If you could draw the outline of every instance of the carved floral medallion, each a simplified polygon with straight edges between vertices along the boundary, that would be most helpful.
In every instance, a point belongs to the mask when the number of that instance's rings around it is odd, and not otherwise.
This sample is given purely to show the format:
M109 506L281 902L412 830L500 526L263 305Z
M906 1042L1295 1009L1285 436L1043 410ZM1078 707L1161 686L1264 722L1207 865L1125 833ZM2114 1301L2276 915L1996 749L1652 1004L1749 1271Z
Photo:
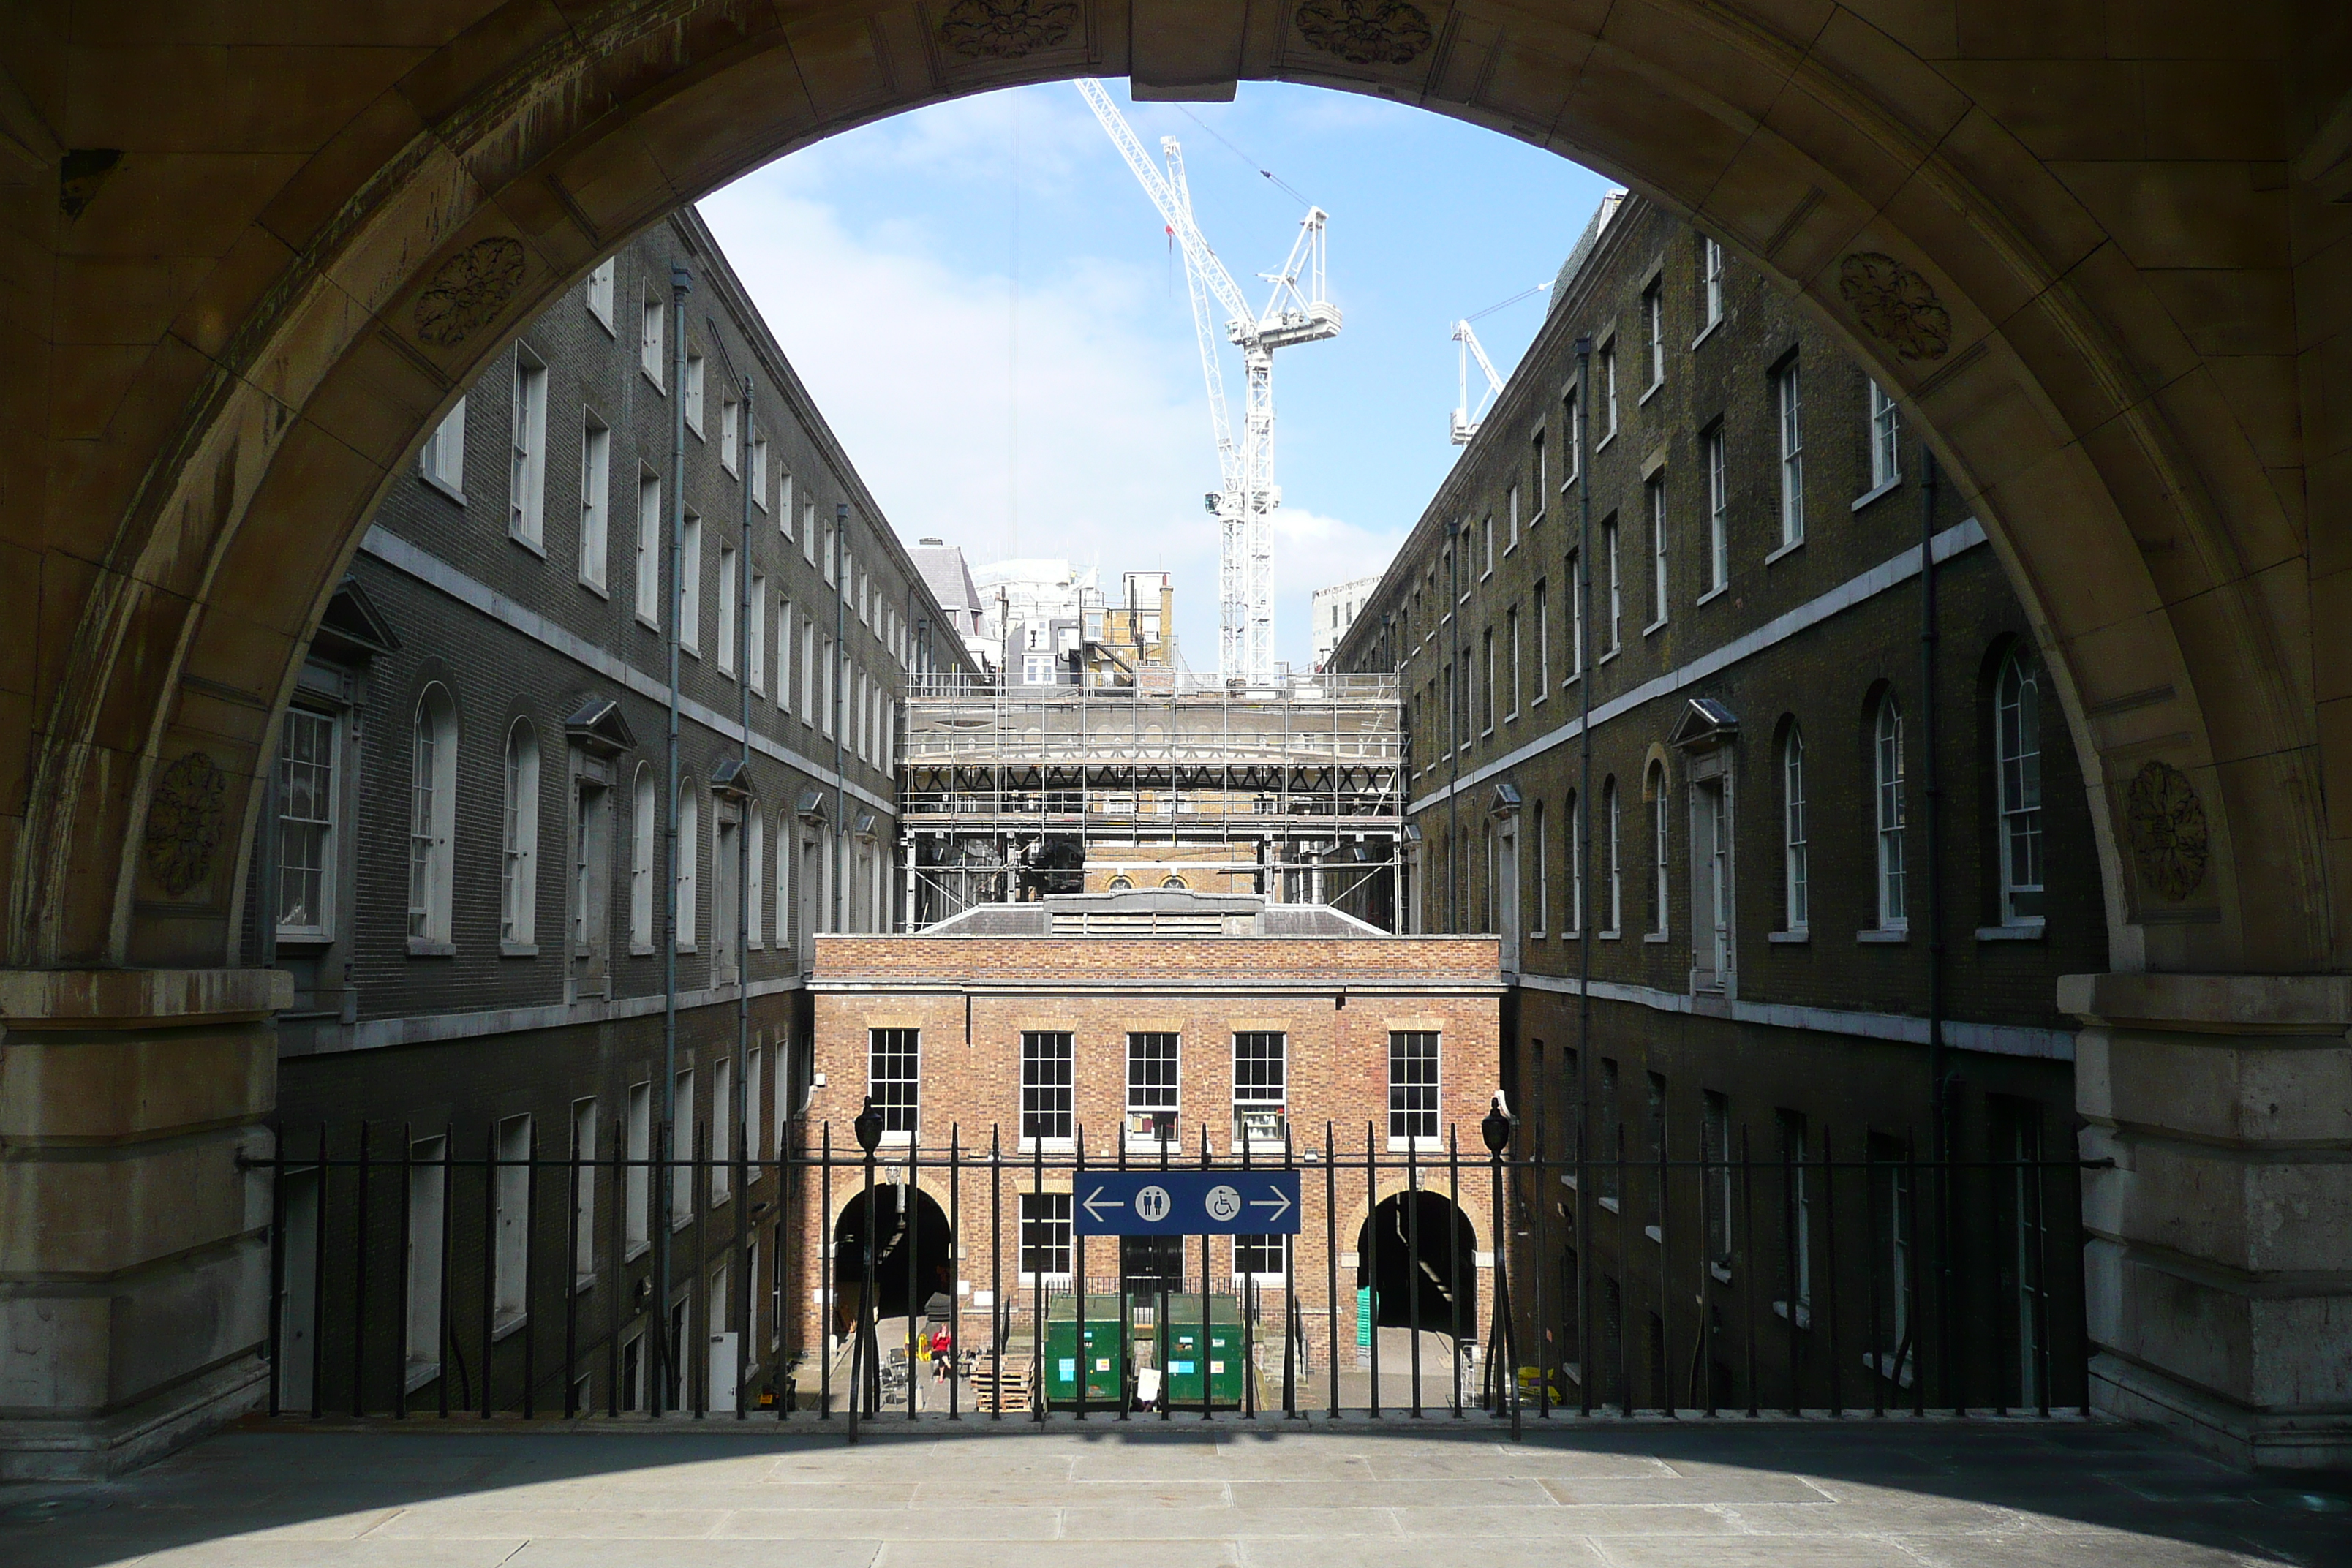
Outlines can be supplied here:
M494 319L521 284L525 268L524 249L515 238L493 236L475 242L444 263L414 305L417 337L429 345L445 348L457 346L477 329Z
M2177 903L2200 886L2210 858L2209 826L2202 804L2188 776L2179 767L2153 759L2144 764L2126 787L2126 831L2141 884Z
M155 784L149 807L143 849L148 873L167 895L177 898L206 879L221 838L223 803L227 779L207 752L198 751L183 755L164 770Z
M1040 49L1060 45L1072 34L1080 12L1075 0L957 0L941 19L937 32L944 46L966 58L1019 58Z
M1870 332L1907 360L1939 359L1950 349L1950 317L1929 281L1913 268L1881 252L1848 254L1840 266L1840 294Z
M1403 65L1427 51L1433 40L1433 31L1424 12L1404 0L1305 0L1295 15L1299 32L1309 45L1358 65Z

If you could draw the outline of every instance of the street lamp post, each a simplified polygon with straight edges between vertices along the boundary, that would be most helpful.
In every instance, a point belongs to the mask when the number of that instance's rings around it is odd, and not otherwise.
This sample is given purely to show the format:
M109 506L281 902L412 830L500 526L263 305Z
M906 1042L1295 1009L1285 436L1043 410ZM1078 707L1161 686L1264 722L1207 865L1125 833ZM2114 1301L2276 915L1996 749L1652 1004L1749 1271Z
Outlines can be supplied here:
M1493 1259L1496 1281L1496 1306L1497 1334L1506 1361L1505 1380L1497 1395L1507 1401L1514 1442L1522 1439L1522 1430L1515 1335L1508 1298L1503 1193L1504 1168L1502 1156L1512 1137L1517 1120L1506 1110L1504 1091L1496 1089L1490 1109L1480 1123L1483 1139L1490 1152Z
M878 1366L874 1363L879 1349L873 1342L872 1310L877 1288L874 1201L877 1150L884 1129L884 1114L868 1095L852 1127L864 1153L864 1196L861 1216L862 1283L854 1331L847 1440L854 1445L858 1441L860 1408L866 1403L868 1379L877 1384L875 1395L878 1405Z

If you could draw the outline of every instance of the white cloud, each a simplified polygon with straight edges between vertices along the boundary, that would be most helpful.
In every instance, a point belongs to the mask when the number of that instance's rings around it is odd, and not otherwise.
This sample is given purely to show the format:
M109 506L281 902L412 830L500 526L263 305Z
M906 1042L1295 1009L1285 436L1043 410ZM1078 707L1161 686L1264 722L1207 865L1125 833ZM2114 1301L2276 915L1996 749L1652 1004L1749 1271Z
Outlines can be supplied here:
M1016 336L1009 279L953 245L910 216L853 234L813 178L791 176L788 159L705 200L701 209L815 401L902 539L933 535L961 545L975 565L1008 554L1058 555L1101 567L1108 582L1121 569L1169 570L1179 574L1180 633L1195 668L1215 663L1218 534L1200 499L1217 483L1214 454L1188 323L1159 271L1092 256L1034 260L1024 271ZM1303 665L1308 657L1307 595L1316 586L1379 569L1397 542L1337 520L1287 508L1276 517L1277 655ZM849 174L877 178L890 163L969 160L977 171L998 153L982 111L1003 125L1002 100L901 120L893 145L859 145ZM1088 119L1024 111L1041 123L1040 148L1097 132Z

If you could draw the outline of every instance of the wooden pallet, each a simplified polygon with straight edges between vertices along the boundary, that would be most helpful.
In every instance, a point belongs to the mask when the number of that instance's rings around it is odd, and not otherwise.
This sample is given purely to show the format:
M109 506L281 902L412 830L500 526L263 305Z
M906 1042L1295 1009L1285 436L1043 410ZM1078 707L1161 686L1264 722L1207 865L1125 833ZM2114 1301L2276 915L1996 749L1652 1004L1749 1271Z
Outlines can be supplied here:
M984 1356L977 1361L971 1381L974 1409L979 1412L1026 1413L1031 1410L1036 1363L1033 1356L1006 1357Z

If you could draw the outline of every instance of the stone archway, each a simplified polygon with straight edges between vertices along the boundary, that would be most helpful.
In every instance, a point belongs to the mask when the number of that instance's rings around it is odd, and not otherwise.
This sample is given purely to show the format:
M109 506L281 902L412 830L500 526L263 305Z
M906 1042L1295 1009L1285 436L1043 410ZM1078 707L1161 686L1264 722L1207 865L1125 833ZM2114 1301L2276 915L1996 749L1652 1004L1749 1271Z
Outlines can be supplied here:
M2352 41L2329 8L2289 0L2148 19L1978 2L1928 12L1887 2L1371 0L840 0L787 8L719 0L546 10L520 0L461 3L289 37L216 8L220 34L26 41L0 81L0 162L14 241L46 285L16 318L5 517L10 810L6 1100L11 1205L100 1205L100 1218L10 1259L35 1303L116 1301L87 1373L0 1396L0 1404L60 1416L101 1450L234 1398L256 1247L232 1155L269 1101L268 983L225 971L265 758L306 637L388 478L509 329L636 228L744 170L838 130L924 103L1018 82L1130 73L1147 96L1222 97L1238 79L1298 80L1414 102L1571 155L1688 213L1808 302L1903 400L1969 494L2028 606L2094 793L2116 968L2068 992L2084 1016L2083 1108L2120 1169L2094 1180L2095 1334L2116 1352L2115 1400L2246 1435L2352 1404L2352 1370L2291 1348L2343 1328L2352 1258L2312 1214L2352 1190L2352 1131L2336 1080L2352 1001L2336 893L2352 862L2325 803L2345 765L2346 497L2327 483L2352 449L2347 323ZM216 1260L217 1342L168 1367L131 1353L150 1263L194 1251ZM215 1203L156 1232L103 1206L163 1173L139 1147L191 1132ZM2334 1415L2288 1443L2342 1451L2350 1422ZM117 1150L115 1162L39 1158L65 1142Z

